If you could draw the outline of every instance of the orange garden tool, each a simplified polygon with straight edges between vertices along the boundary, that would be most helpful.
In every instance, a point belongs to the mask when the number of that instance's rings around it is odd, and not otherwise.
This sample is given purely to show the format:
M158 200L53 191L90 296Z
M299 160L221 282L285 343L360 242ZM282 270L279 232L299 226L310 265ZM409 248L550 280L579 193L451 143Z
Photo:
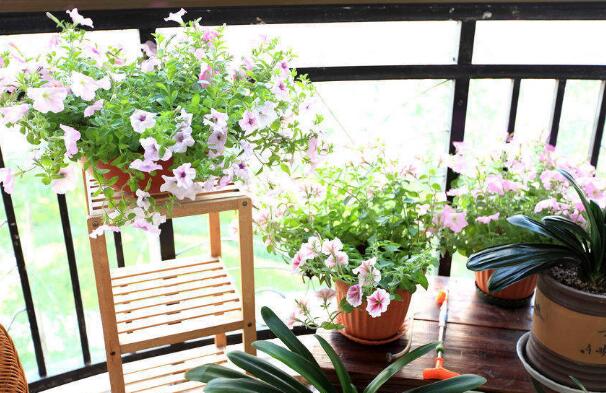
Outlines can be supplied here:
M423 379L425 380L432 379L443 380L459 376L460 374L444 368L444 337L448 316L448 289L444 290L440 290L436 298L437 305L440 305L439 324L439 344L436 349L437 354L435 366L434 368L428 368L423 370Z

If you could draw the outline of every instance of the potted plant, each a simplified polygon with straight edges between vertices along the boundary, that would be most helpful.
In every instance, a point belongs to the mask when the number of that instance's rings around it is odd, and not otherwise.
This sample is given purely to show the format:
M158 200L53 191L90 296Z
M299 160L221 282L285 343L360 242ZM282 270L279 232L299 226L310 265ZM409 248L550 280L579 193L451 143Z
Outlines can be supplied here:
M65 192L74 177L72 164L81 162L99 184L98 194L105 196L109 203L105 216L106 225L98 230L113 229L126 224L157 233L157 224L163 220L151 195L161 192L168 192L170 201L195 198L196 194L225 186L233 182L246 182L263 168L286 164L300 157L309 162L315 160L321 145L318 139L320 118L315 109L311 83L288 66L294 54L279 48L277 40L264 40L247 56L237 59L228 51L223 37L224 27L216 29L202 26L199 20L183 22L184 10L170 14L166 20L175 22L184 29L173 37L155 33L155 42L149 41L142 46L144 57L128 62L120 48L105 48L89 41L82 26L93 27L93 20L81 16L76 9L68 11L72 22L60 20L49 14L61 30L48 45L48 52L28 59L15 47L0 55L0 122L18 128L37 150L33 165L42 181L58 192ZM6 168L0 175L6 191L10 191L14 176L29 169L16 171Z
M337 290L323 289L319 294L323 301L322 308L328 312L327 319L322 322L313 317L304 300L298 302L300 314L292 317L308 325L339 329L348 338L366 344L378 344L395 340L403 334L403 325L411 297L419 284L427 289L426 270L436 259L431 242L433 238L433 217L436 210L445 200L436 170L423 171L412 164L401 164L386 157L382 148L368 150L343 163L326 164L317 168L311 180L275 185L270 183L270 191L255 219L269 250L285 257L305 281L311 280ZM338 310L328 308L328 300L336 294Z
M508 218L510 223L529 232L533 237L537 235L549 241L541 243L522 242L489 248L472 255L467 265L471 270L478 271L489 269L495 270L489 281L489 289L501 290L535 273L539 274L532 329L526 345L521 353L532 367L543 377L563 385L574 386L568 377L573 374L589 390L603 391L606 383L606 211L599 205L605 202L588 198L569 172L561 169L560 174L566 179L578 196L585 223L581 224L563 216L546 216L539 220L519 215Z
M588 165L575 165L558 156L554 148L537 141L530 141L513 139L506 143L498 144L487 152L478 150L461 143L456 145L456 154L450 157L450 167L459 174L448 194L453 197L452 206L456 211L464 213L468 224L457 231L443 231L447 251L457 252L466 257L485 248L524 241L541 242L549 241L537 235L530 235L522 229L508 223L506 218L518 214L524 214L536 219L545 212L566 216L576 222L583 222L578 206L569 197L567 189L561 181L562 177L556 170L557 166L575 169L584 180L590 180L594 175L594 169ZM488 286L491 270L475 272L477 292L490 303L506 306L519 306L527 304L535 291L537 276L531 276L503 290L490 292ZM586 184L597 188L598 182L594 179Z
M312 354L305 346L269 308L265 307L260 311L269 329L287 348L268 341L257 341L253 343L256 348L272 357L285 366L304 378L310 386L300 382L282 368L267 361L241 351L233 351L226 354L229 360L245 372L215 364L207 364L189 371L185 374L188 380L206 383L205 392L212 393L226 393L230 392L247 393L310 393L314 392L329 393L337 393L337 388L329 382L328 378ZM430 383L420 387L407 390L403 393L421 393L425 392L462 393L483 385L486 381L483 377L475 375L463 375L446 380ZM383 384L410 362L436 349L437 343L422 345L388 366L371 381L364 390L365 393L374 393L379 391ZM316 334L315 336L333 365L340 389L343 393L354 393L358 391L339 356L326 340Z

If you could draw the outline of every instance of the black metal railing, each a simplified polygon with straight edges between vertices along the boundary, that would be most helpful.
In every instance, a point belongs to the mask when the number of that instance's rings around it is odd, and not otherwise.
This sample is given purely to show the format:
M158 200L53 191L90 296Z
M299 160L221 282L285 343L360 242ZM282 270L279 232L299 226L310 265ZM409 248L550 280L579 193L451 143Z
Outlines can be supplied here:
M329 6L281 6L190 8L188 16L194 18L201 17L206 25L229 24L366 22L403 21L438 21L453 20L461 22L457 64L324 67L300 68L300 72L309 75L313 82L336 81L423 79L446 79L454 81L452 116L448 151L454 152L453 142L464 141L470 81L474 79L511 79L512 85L507 131L514 133L521 82L525 79L554 79L557 84L551 120L549 140L554 146L557 141L567 79L585 79L601 81L601 98L597 106L590 152L590 162L597 166L606 115L606 65L492 65L472 63L476 21L499 20L606 20L606 5L594 2L569 2L565 3L467 4L412 4ZM1 191L25 303L40 379L29 384L33 393L72 380L92 375L106 370L104 363L91 364L91 360L67 204L63 196L58 196L58 201L76 310L83 363L81 368L59 375L47 376L46 367L35 310L35 303L31 292L11 196ZM172 10L155 9L86 11L86 15L94 18L96 30L139 29L141 41L149 39L155 28L169 26L159 22ZM42 12L32 13L0 13L0 35L50 32L55 31L55 26ZM163 259L173 258L175 254L173 224L169 221L163 227L161 238L161 255ZM127 355L126 361L210 343L207 339L158 349L144 354ZM121 234L114 237L118 267L125 265ZM451 264L449 258L441 260L439 275L449 275ZM447 174L447 188L455 176L450 170ZM233 334L228 341L233 344L240 339ZM260 338L269 337L267 331L261 331ZM0 167L4 166L0 150Z

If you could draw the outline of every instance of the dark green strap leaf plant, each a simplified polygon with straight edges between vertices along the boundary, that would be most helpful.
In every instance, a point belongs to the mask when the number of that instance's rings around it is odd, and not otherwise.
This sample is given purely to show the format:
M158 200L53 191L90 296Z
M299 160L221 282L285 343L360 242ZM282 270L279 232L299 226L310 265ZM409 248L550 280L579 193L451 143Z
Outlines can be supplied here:
M268 327L287 348L265 341L258 341L253 344L257 349L271 356L305 378L311 386L306 386L278 367L255 356L239 351L231 352L227 355L230 361L248 374L217 364L207 364L189 371L185 376L189 380L206 383L205 392L212 393L310 393L317 391L324 393L359 393L340 358L328 342L318 335L315 336L331 361L340 385L340 389L331 384L328 378L311 353L270 308L263 307L261 314ZM447 380L433 383L404 392L405 393L463 393L482 385L487 381L482 377L475 375L463 375ZM436 349L437 343L431 343L420 347L394 362L377 375L363 391L363 393L376 393L393 376L409 363L418 358Z
M547 216L538 221L522 215L513 216L507 219L511 224L526 230L530 233L547 238L550 242L545 244L531 243L518 243L488 248L470 256L467 266L471 271L496 270L489 280L489 290L494 291L501 290L531 275L551 268L558 265L567 265L577 270L579 276L583 281L595 286L602 286L606 280L605 267L606 237L606 213L596 202L587 198L570 173L564 170L558 170L576 191L584 208L583 215L587 222L586 228L562 216Z

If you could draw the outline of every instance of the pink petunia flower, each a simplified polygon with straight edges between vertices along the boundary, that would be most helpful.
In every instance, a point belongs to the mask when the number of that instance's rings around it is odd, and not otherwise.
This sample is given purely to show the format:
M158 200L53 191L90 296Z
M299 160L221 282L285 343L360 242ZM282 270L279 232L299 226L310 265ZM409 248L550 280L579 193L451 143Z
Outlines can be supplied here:
M182 187L178 184L176 176L171 177L163 175L164 183L159 190L163 192L168 192L174 195L177 199L182 200L186 198L192 200L196 200L196 195L204 190L204 186L197 182L193 183L190 187Z
M28 112L30 108L30 104L19 104L21 105L7 106L9 107L0 108L0 125L7 124L12 124L16 123L22 119Z
M81 139L81 133L77 130L72 127L60 124L60 128L64 131L64 142L66 149L65 157L71 158L78 153L77 141Z
M486 191L489 193L493 194L504 195L504 191L505 192L503 183L504 179L499 175L489 175L486 179Z
M346 296L346 301L353 307L359 307L362 303L363 294L362 291L362 287L358 284L351 286L348 289Z
M141 49L145 54L148 58L155 57L157 54L157 46L155 42L150 40L149 40L139 46Z
M309 143L307 151L307 154L311 164L312 168L316 168L314 167L320 162L318 150L319 140L317 137L313 137L309 139Z
M330 240L326 239L322 244L322 253L325 255L334 255L338 252L342 250L343 246L342 242L338 238L334 238L336 239Z
M177 12L175 13L169 13L169 17L164 18L165 21L172 21L182 25L184 24L182 17L188 12L182 8Z
M70 167L61 168L58 173L60 178L52 180L51 185L51 190L57 194L64 194L69 191L73 190L76 187L78 178L74 166L68 166Z
M361 262L361 264L356 268L351 271L358 276L360 285L365 286L370 285L374 285L378 284L381 279L381 274L378 268L375 267L377 259L374 257L367 260Z
M244 111L243 117L238 123L243 131L247 134L252 132L259 128L259 123L257 114L251 111Z
M322 288L316 292L316 296L325 303L332 299L335 295L336 293L333 289L329 288Z
M538 213L544 210L549 210L553 212L558 212L561 208L561 206L555 198L548 198L537 203L535 206L534 213Z
M500 215L500 213L498 212L496 213L491 215L485 216L480 216L476 218L476 221L483 224L487 224L491 222L491 221L495 221L499 219Z
M96 101L91 105L84 109L84 117L90 117L95 113L103 108L104 102L103 98L99 100Z
M344 252L342 251L338 251L328 256L325 262L325 265L330 268L337 266L342 266L347 265L349 260L348 255Z
M14 176L13 172L11 168L0 168L0 183L2 183L4 192L11 195L14 190Z
M94 78L90 77L78 72L72 72L71 77L71 84L70 88L74 95L80 98L85 101L90 101L94 99L97 90L101 88L101 89L108 90L111 86L111 81L107 76L99 80L95 80Z
M140 189L137 189L136 193L137 199L136 203L138 207L139 207L144 210L148 210L151 204L149 200L150 196L151 195L147 192Z
M541 173L540 178L544 188L547 190L551 190L555 184L565 182L565 178L562 174L555 170L546 170Z
M90 18L85 18L81 15L79 13L77 8L75 8L71 10L67 10L66 12L71 18L73 22L76 26L78 25L87 26L93 28L94 28L92 19Z
M288 100L289 96L288 86L287 86L285 80L281 79L277 81L274 84L271 89L272 92L279 100L284 101Z
M209 42L215 39L219 34L216 30L208 28L207 27L204 31L203 36L204 37L202 37L204 41Z
M147 129L154 127L156 123L156 114L141 110L136 109L130 117L131 126L132 126L135 132L140 133L144 132Z
M214 131L209 137L208 142L207 140L208 146L208 147L215 150L219 153L223 152L224 147L227 139L227 136L224 132L220 131Z
M296 253L291 262L292 262L292 267L293 271L297 272L300 271L301 266L305 264L306 260L303 256L303 255L300 251Z
M204 88L208 87L210 84L214 73L211 67L206 63L202 63L199 74L198 78L198 82L201 87Z
M258 115L259 128L264 128L271 125L274 121L278 119L278 116L275 110L277 104L270 101L266 101L262 106L258 107L256 111Z
M311 235L306 243L302 244L300 251L299 251L304 259L311 259L316 257L320 255L322 246L321 242L319 238Z
M116 226L109 225L103 224L94 230L90 233L89 237L95 239L99 236L103 236L106 231L115 232L120 232L120 228Z
M374 293L367 297L367 307L366 309L370 316L374 318L378 317L387 310L388 306L390 303L390 297L388 293L384 289L378 288Z
M233 164L232 167L233 173L235 177L237 177L246 183L250 182L250 177L251 175L249 167L244 162L240 161Z
M173 170L173 172L178 186L184 188L188 188L192 186L194 182L196 175L196 169L192 168L191 163L185 163Z
M281 74L285 76L289 74L290 72L290 70L288 62L286 60L282 60L278 62L277 67L279 69Z
M27 96L34 101L33 104L33 108L42 113L49 113L47 112L59 113L64 110L64 102L68 94L68 90L64 87L56 87L48 86L50 87L29 88L27 91Z
M165 161L171 158L173 152L169 149L165 149L164 155L160 156L161 146L157 142L155 138L151 137L147 137L139 140L140 144L144 149L144 161L156 161L160 160Z
M442 226L449 229L455 233L457 233L464 229L468 224L466 220L466 212L458 212L450 206L446 205L441 212L438 217L433 222Z
M158 170L162 169L162 166L152 161L137 159L132 162L131 163L129 167L133 169L148 173Z

